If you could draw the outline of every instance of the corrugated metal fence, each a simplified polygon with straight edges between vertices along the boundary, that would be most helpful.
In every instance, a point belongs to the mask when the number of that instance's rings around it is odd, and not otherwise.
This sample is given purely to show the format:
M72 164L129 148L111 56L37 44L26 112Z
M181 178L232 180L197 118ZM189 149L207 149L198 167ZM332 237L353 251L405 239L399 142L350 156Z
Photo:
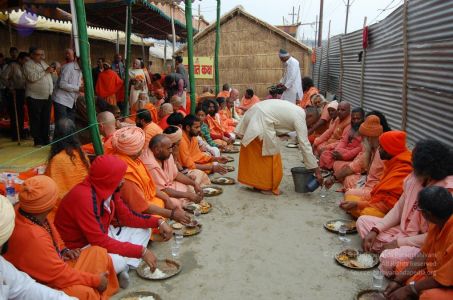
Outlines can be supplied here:
M321 49L316 49L316 63L313 67L313 78L322 93L328 92L336 95L339 99L351 102L355 106L361 105L367 110L378 110L385 113L393 129L405 129L408 133L410 142L414 143L421 138L436 137L453 147L453 26L453 1L433 0L429 1L419 0L408 0L407 7L403 5L379 23L369 26L368 48L364 51L362 44L362 30L334 37ZM362 72L362 61L365 63Z

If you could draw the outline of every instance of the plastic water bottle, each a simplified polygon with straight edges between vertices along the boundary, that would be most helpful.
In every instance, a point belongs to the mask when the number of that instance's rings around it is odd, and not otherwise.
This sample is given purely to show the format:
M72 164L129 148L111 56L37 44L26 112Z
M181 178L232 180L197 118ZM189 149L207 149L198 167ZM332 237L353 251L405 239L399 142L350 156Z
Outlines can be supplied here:
M6 180L6 185L5 183L6 189L6 194L7 198L12 202L10 203L15 203L16 201L16 194L14 182L14 179L13 179L11 174L8 174Z

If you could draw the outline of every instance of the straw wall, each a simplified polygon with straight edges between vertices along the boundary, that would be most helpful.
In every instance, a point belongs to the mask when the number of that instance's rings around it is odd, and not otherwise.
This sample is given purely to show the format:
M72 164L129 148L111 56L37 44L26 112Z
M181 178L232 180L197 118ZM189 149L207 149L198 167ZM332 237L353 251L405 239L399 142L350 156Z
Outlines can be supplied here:
M241 95L248 87L252 88L259 97L263 97L267 95L269 86L278 82L282 76L283 70L282 65L277 55L279 48L285 48L300 62L302 76L310 74L309 67L305 67L309 64L309 54L305 49L293 43L251 19L240 14L238 14L226 21L221 26L221 42L219 58L220 84L227 83L240 90ZM194 50L194 56L214 56L215 34L215 29L206 35L195 41ZM196 81L197 93L201 93L202 87L206 85L214 87L214 78L212 79L199 79ZM186 49L183 56L187 56Z
M13 46L15 46L21 51L28 51L30 46L36 46L44 49L46 54L46 61L49 63L53 61L64 61L64 49L70 46L70 35L62 33L46 31L35 31L29 36L25 37L17 34L17 30L12 29L12 36ZM96 58L103 57L112 61L115 53L116 45L110 42L99 40L90 39L90 51L92 64L96 64ZM9 35L8 28L2 24L0 24L0 40L2 41L0 44L0 52L9 57ZM132 45L132 57L143 57L142 46ZM145 46L145 62L147 61L148 55L148 48ZM120 45L120 52L124 53L124 45Z

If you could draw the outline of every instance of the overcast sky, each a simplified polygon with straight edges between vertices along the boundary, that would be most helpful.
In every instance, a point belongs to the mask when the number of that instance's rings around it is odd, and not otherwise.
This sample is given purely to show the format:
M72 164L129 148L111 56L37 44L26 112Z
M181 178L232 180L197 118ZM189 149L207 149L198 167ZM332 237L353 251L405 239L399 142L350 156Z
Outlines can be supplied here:
M304 25L300 31L304 34L305 39L314 39L315 31L314 23L320 8L320 0L302 0L300 1L292 0L221 0L221 14L223 15L238 5L242 5L246 11L259 18L273 25L281 25L285 16L286 22L292 23L292 18L291 14L294 5L296 15L300 4L300 22L305 23L313 23L313 25ZM354 31L362 28L365 15L368 19L368 26L384 18L402 4L404 0L350 0L351 5L350 9L348 27L348 32ZM331 20L331 35L339 34L344 32L346 12L346 7L345 3L349 0L324 0L324 15L323 38L327 38L329 20ZM198 5L200 5L201 14L210 22L214 21L216 17L216 0L196 0L193 5L193 14L198 15Z

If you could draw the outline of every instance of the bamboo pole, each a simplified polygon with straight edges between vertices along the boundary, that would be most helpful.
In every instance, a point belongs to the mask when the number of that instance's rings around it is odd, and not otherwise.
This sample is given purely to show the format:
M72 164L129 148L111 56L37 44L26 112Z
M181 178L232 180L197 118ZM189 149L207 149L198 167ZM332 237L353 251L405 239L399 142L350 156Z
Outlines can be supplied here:
M131 44L132 10L132 4L129 0L126 10L126 29L125 58L126 56L125 63L125 75L124 86L125 90L124 93L125 97L124 99L125 103L124 107L124 111L122 111L123 116L127 116L129 113L129 96L130 92L129 83L129 71L131 60Z
M329 61L330 41L330 34L331 24L331 20L329 20L328 34L327 51L326 64L327 62L326 80L326 94L327 96L327 91L329 91L329 74L330 70Z
M196 104L195 87L194 64L193 38L192 15L192 0L185 0L185 15L186 19L187 39L188 62L189 68L190 93L191 105L191 113L195 115Z
M78 31L79 35L80 57L82 72L84 80L85 96L88 120L90 127L90 132L92 141L96 155L103 155L103 148L97 123L94 99L94 92L92 72L90 65L90 50L87 29L84 1L74 1L75 12L71 12L76 14L77 18Z
M216 95L220 92L220 88L219 67L219 60L220 40L220 16L221 0L217 0L217 11L216 28L216 32L215 53L214 59L215 79L215 87Z
M342 38L339 39L340 55L340 70L339 89L339 97L341 103L343 96L343 84L344 66L343 53Z
M367 49L363 49L362 61L361 68L360 90L360 107L364 108L364 82L365 68L365 64ZM367 17L364 18L364 23L363 28L365 28L367 21Z
M171 18L172 36L172 55L175 55L176 41L175 25L174 22L174 10L175 8L172 4L171 7ZM175 62L176 61L172 60L172 71L175 71Z
M402 123L401 128L405 131L407 126L408 110L408 87L407 83L408 79L408 24L408 2L409 1L405 0L403 8L403 57L404 55L403 62L403 73L402 96Z

